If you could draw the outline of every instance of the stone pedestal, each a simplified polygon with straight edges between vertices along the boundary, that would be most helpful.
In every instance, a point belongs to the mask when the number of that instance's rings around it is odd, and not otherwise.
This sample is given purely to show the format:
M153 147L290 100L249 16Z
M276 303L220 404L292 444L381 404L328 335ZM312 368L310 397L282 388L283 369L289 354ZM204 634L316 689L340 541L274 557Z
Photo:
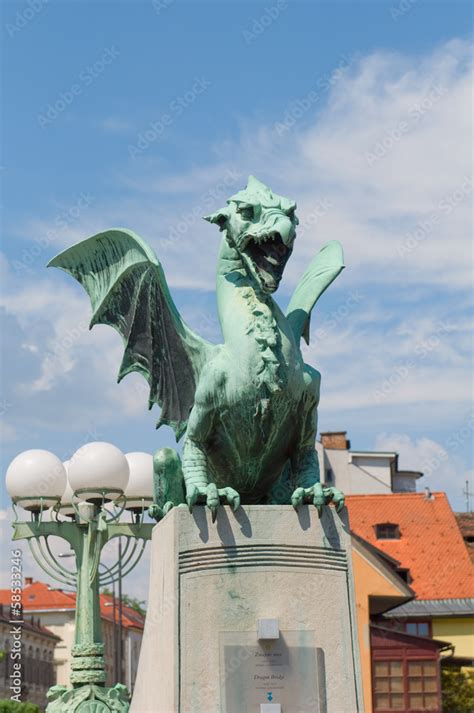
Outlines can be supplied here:
M205 507L196 507L192 515L183 507L175 508L153 529L149 604L131 713L359 713L362 707L349 532L346 511L338 515L328 507L320 520L314 507L304 506L297 512L290 506L244 506L234 513L227 507L220 507L214 525Z

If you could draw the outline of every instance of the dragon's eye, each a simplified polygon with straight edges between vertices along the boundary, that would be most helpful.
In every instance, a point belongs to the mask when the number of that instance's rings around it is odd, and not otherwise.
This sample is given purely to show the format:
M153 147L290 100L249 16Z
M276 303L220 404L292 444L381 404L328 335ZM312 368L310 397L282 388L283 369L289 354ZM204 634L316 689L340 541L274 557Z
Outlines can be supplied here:
M254 209L252 205L246 204L241 204L237 207L237 211L240 215L242 219L248 221L253 220L254 216Z

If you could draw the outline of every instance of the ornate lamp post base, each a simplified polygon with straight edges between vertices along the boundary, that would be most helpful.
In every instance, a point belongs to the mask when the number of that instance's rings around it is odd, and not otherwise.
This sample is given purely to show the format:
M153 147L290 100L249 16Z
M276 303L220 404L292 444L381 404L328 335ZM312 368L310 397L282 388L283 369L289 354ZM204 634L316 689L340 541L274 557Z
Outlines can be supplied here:
M76 689L58 685L52 687L47 694L48 704L46 709L47 713L129 713L130 695L127 687L120 683L111 688L106 688L96 684L82 685Z

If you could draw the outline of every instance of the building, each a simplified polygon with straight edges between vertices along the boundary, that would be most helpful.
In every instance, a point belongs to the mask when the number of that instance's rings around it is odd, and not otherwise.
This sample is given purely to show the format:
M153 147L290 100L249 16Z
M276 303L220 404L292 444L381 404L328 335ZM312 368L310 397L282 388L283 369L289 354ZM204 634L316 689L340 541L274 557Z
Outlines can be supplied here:
M374 712L391 710L391 677L395 679L395 686L403 690L392 691L396 695L393 703L399 711L418 710L439 710L439 675L436 670L438 656L443 666L465 666L474 664L474 568L453 512L444 493L437 492L428 494L398 493L382 495L348 495L347 501L351 526L355 539L359 538L396 563L396 571L415 594L416 598L376 614L371 611L370 644L372 664L371 692ZM356 599L368 592L367 572L358 573L355 562Z
M26 577L22 603L24 611L37 616L41 616L43 622L60 640L55 650L54 661L56 672L56 683L69 686L70 680L71 650L74 643L76 598L75 592L52 588L44 583L35 581ZM135 681L138 659L144 627L144 617L130 607L122 605L122 681L132 692ZM106 685L112 686L117 682L116 673L119 669L117 658L119 635L118 602L114 605L112 596L101 594L100 603L103 637L105 648ZM0 602L7 603L10 595L9 590L0 590Z
M352 534L352 555L355 597L357 616L358 637L360 653L362 681L364 700L364 709L368 713L372 710L372 691L371 630L371 622L372 618L410 600L414 597L414 593L397 571L397 562L391 558L387 558L384 554L358 536Z
M55 647L60 640L52 631L42 625L37 617L23 616L21 620L22 624L11 624L9 601L5 606L0 603L0 699L10 699L17 691L10 688L13 674L19 672L14 665L21 662L21 701L34 703L44 710L46 703L46 694L49 688L56 683L54 660ZM20 634L15 630L20 627ZM17 655L21 652L21 660Z
M394 492L416 492L416 481L423 476L417 471L398 470L398 454L394 452L360 451L351 450L351 445L346 432L340 432L326 432L320 434L321 440L316 445L320 465L321 481L330 486L336 487L346 494L384 494Z
M445 642L396 631L380 622L381 617L395 608L412 600L416 594L406 582L407 573L399 562L353 533L352 538L353 566L358 632L364 700L364 710L369 713L374 710L393 710L411 710L402 706L409 697L408 684L408 670L415 671L414 667L421 660L427 663L427 676L429 671L428 664L435 671L436 689L430 692L431 700L427 699L427 703L437 704L431 710L440 711L440 653L450 645ZM379 691L380 686L389 690ZM397 690L390 691L392 684Z

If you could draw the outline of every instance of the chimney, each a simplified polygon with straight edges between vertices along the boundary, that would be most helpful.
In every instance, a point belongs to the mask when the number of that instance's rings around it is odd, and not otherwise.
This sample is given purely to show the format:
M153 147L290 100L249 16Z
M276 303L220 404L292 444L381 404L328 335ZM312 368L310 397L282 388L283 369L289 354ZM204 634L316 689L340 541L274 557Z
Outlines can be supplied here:
M33 577L32 577L28 576L30 577L25 577L25 586L32 585L34 580L33 581Z
M340 432L325 432L320 434L322 444L325 449L334 450L346 450L350 449L350 441L346 437L346 431L342 431Z

